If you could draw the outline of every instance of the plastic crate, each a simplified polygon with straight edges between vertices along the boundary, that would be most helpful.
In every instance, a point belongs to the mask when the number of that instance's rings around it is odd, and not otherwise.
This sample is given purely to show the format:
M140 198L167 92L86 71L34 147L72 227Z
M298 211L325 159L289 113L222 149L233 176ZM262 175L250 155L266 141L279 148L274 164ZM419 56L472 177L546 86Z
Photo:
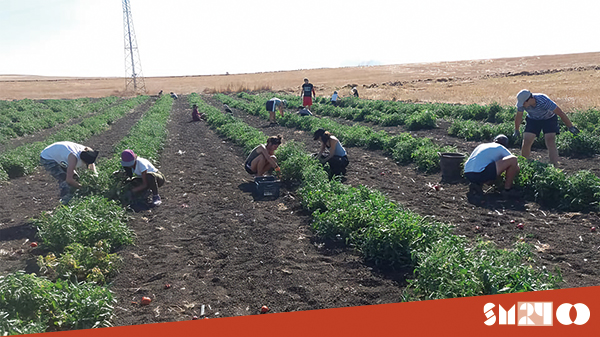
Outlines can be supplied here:
M256 185L255 195L257 199L270 198L275 199L279 197L280 192L280 188L279 181L274 178L276 177L270 176L263 176L261 177L255 177L254 181Z

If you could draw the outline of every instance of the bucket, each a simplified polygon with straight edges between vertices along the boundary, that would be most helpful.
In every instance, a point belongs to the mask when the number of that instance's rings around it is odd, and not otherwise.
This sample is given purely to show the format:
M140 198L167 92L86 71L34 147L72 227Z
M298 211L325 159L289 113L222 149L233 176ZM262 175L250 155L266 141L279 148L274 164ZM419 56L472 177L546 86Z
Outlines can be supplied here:
M461 179L461 164L465 158L465 155L461 153L437 153L440 157L440 164L442 175L442 181L450 182L457 181Z

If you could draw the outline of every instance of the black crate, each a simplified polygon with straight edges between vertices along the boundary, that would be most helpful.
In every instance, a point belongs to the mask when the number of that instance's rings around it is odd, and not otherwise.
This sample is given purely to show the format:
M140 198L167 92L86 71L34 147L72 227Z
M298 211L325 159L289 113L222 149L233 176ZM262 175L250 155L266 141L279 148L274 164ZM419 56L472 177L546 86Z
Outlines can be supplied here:
M257 199L261 199L266 198L275 199L279 197L280 191L279 181L274 178L276 177L270 176L263 176L261 177L255 177L254 181L256 185L255 195Z

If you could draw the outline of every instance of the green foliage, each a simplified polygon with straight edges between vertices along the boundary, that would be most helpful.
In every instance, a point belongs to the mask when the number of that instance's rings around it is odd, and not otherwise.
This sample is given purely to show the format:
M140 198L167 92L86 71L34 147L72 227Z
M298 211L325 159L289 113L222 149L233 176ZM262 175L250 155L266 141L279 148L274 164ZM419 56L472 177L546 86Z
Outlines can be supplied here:
M533 267L534 260L529 246L524 243L517 243L513 250L498 249L491 241L480 241L471 247L464 238L456 236L447 236L425 250L417 252L415 256L418 263L415 269L416 278L410 281L410 292L414 294L417 299L438 299L485 295L554 289L562 280L559 269L554 276L544 268Z
M106 242L101 240L92 247L85 246L78 243L74 243L65 247L64 252L58 258L53 252L45 256L39 256L37 261L40 268L40 272L48 275L54 279L59 278L69 279L76 282L84 280L100 284L104 284L108 279L115 276L121 263L122 259L115 253L109 254L111 248Z
M133 243L134 234L126 225L125 211L115 202L99 196L92 196L84 198L72 200L68 206L61 206L50 213L45 213L35 222L39 229L38 235L44 246L55 252L61 252L65 247L74 243L79 243L86 246L94 246L103 239L107 245L114 248Z
M406 127L410 130L432 129L436 127L436 114L428 110L424 110L417 113L415 113L406 118Z
M520 171L515 180L515 185L521 187L528 197L547 207L573 211L596 210L599 208L600 193L600 179L590 171L581 171L569 176L564 174L562 170L558 169L551 165L536 161L528 160L523 157L519 157L519 163Z
M20 272L0 277L0 334L4 335L11 334L32 333L59 330L76 329L85 329L111 326L110 321L115 301L112 294L108 289L98 286L93 283L76 283L58 280L54 283L49 280Z

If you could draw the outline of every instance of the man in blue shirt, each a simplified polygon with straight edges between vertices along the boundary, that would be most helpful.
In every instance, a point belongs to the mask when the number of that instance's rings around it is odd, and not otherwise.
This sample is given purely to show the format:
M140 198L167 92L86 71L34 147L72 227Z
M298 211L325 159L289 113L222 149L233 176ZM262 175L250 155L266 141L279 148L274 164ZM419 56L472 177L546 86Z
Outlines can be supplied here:
M513 137L517 138L520 134L519 128L523 118L523 112L527 110L526 122L526 126L523 134L523 138L521 154L526 158L530 158L532 144L539 135L542 130L544 133L544 140L549 152L549 157L550 163L556 166L558 163L558 151L556 145L556 136L559 132L558 120L557 115L564 122L570 132L575 135L580 132L571 122L564 112L551 100L546 95L538 93L533 94L528 90L524 89L519 92L517 96L517 113L515 117L515 130Z
M467 160L464 165L464 175L471 183L469 192L475 194L483 194L482 188L483 184L491 184L505 171L505 181L503 194L506 196L514 196L515 192L512 189L513 181L519 170L517 158L506 147L508 144L508 138L502 134L495 137L493 143L485 143L476 147Z

